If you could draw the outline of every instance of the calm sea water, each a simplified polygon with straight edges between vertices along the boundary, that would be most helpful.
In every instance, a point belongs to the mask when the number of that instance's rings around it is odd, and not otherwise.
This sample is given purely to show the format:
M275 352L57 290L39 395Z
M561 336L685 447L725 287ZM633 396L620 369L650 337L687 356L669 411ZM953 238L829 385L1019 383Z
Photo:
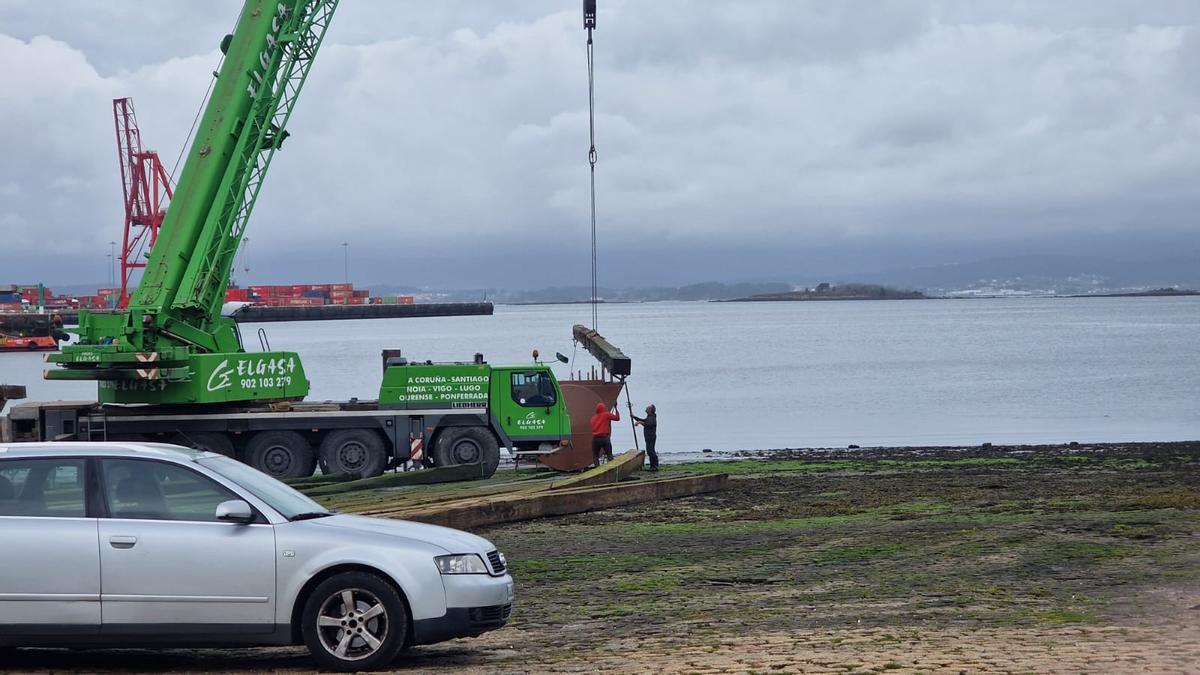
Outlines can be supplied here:
M598 328L633 359L630 392L636 411L653 401L660 409L659 450L670 453L776 448L885 445L1200 440L1200 298L995 299L812 303L661 303L601 306ZM587 306L498 307L495 316L264 324L272 347L300 352L312 384L312 399L375 398L380 377L380 349L400 347L411 359L468 360L479 350L493 363L528 361L534 346L547 358L560 350L584 370L594 363L585 351L572 349L571 326L591 318ZM43 382L40 354L0 354L0 382L28 385L33 399L93 397L94 384ZM616 424L615 446L633 447L629 427ZM257 349L256 324L242 327L248 348Z

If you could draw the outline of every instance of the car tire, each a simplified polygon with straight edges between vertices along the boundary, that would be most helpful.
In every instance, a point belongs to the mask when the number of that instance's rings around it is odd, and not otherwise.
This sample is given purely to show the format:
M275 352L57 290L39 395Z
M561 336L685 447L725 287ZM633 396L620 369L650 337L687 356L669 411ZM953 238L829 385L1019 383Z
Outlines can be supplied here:
M306 477L313 474L316 464L315 455L310 443L301 435L293 431L276 430L256 433L248 442L246 448L247 462L256 469L277 479L285 479Z
M387 453L384 439L377 432L367 429L344 429L330 432L322 441L319 448L319 459L323 471L332 475L353 474L363 478L373 477L382 474L387 465Z
M193 433L178 433L168 441L172 444L218 454L232 458L236 458L236 453L234 445L228 435L217 432L197 432Z
M389 665L404 648L408 630L408 616L406 602L392 585L378 576L365 572L352 571L337 574L322 582L308 595L300 616L302 637L313 658L321 668L342 671L360 671L377 669ZM354 608L347 612L347 593Z
M495 473L499 462L499 445L494 435L485 427L448 427L439 434L435 444L434 457L436 466L447 466L478 463L482 465L481 478L489 478Z

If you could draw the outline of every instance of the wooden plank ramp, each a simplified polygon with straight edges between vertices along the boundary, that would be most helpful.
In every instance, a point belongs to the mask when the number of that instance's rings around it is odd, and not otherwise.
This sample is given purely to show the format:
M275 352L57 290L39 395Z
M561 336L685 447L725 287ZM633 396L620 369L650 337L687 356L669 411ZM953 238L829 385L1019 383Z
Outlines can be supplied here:
M358 492L383 488L465 481L481 478L484 472L480 464L464 464L405 472L387 473L371 478L317 483L297 488L311 497Z
M336 511L411 520L460 528L469 528L612 508L717 491L728 486L728 475L686 475L664 478L636 477L643 465L644 453L631 450L598 467L567 478L553 472L541 472L531 475L498 474L488 480L417 485L417 481L436 482L436 478L461 481L452 470L465 474L478 468L450 467L393 474L362 480L322 480L303 482L294 486ZM430 474L429 478L419 478L416 474Z
M574 514L689 496L722 490L728 485L728 474L708 474L649 480L641 480L601 486L501 495L492 498L439 504L413 508L369 510L363 514L398 518L465 529L510 522L516 522L546 517Z

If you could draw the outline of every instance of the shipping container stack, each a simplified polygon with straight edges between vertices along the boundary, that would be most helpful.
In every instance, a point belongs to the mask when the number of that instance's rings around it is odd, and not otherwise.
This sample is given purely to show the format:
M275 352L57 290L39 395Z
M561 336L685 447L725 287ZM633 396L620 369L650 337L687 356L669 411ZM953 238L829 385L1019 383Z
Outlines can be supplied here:
M226 302L246 302L268 306L302 306L388 304L414 304L415 300L412 295L390 296L372 296L369 290L356 289L349 283L326 284L256 285L245 287L232 286L226 290ZM55 295L50 288L41 287L41 295L47 309L74 309L107 310L115 307L119 299L119 288L99 288L94 295ZM0 284L0 312L15 312L28 311L39 306L39 285Z
M0 286L0 312L21 312L23 307L22 295L17 287L12 285Z
M30 285L24 284L16 284L0 285L0 312L14 312L35 310L44 303L44 307L49 310L76 308L80 305L75 298L68 295L58 296L49 288L35 284Z
M387 297L372 297L369 290L356 290L351 283L334 283L330 284L260 285L251 285L247 289L229 288L226 295L226 301L248 302L268 306L308 306L382 304L413 304L414 300L412 296Z

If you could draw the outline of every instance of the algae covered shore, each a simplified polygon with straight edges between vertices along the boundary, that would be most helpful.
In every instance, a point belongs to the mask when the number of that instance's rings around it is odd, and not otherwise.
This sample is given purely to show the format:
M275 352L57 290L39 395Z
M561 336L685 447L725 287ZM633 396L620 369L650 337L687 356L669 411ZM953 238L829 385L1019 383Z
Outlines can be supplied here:
M405 672L803 672L1066 672L1185 671L1200 667L1200 442L926 451L848 450L813 458L799 451L778 451L775 458L671 466L666 472L727 471L734 475L729 489L719 493L628 508L493 527L481 532L506 551L519 588L511 625L479 638L413 649L396 666ZM9 662L19 669L77 668L197 671L308 669L302 649L141 652L130 662L128 652L20 652Z

